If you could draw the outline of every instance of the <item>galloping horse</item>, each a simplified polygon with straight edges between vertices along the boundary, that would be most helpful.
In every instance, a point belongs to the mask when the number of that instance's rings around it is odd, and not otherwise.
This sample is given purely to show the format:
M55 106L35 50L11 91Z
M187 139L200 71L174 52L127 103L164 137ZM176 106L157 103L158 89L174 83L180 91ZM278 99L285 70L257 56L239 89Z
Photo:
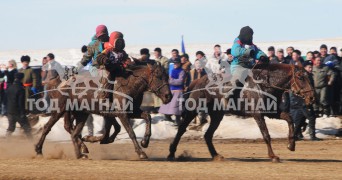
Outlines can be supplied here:
M116 108L111 111L105 111L101 110L101 106L100 99L94 103L95 107L94 109L80 109L78 110L68 109L67 102L76 102L79 108L84 101L90 103L94 99L94 95L101 87L91 79L87 79L81 76L77 76L74 78L83 78L84 81L89 81L90 88L88 87L85 97L83 94L81 97L77 94L73 94L73 92L83 92L85 88L85 83L81 82L77 84L78 91L66 85L61 87L61 80L57 77L50 81L48 85L49 95L51 99L58 99L58 111L52 111L51 117L45 126L41 137L35 148L37 155L42 155L42 149L45 138L55 123L65 114L65 128L70 134L75 148L76 158L87 158L87 156L81 152L81 147L85 146L80 137L80 133L84 126L89 113L96 114L111 118L111 121L116 122L115 117L118 117L128 133L135 147L135 150L141 159L146 159L147 155L143 151L137 142L135 134L130 123L130 118L141 118L146 120L146 132L140 144L144 147L148 146L151 134L151 117L148 113L140 111L140 107L142 100L144 91L149 90L156 94L164 103L168 103L171 99L172 95L169 88L167 75L163 67L158 63L152 63L145 66L138 66L131 68L132 71L127 73L125 77L117 77L116 80L115 91L110 91L110 96L113 100L108 105L108 107L112 107L113 103L118 102L121 108L125 106L124 102L133 101L133 109L131 109L127 112ZM76 120L76 125L74 127L70 118L70 112ZM119 125L119 129L115 128L115 135L121 130ZM107 91L109 90L104 89L101 91Z
M248 77L240 93L235 93L227 98L224 94L218 94L219 91L216 87L216 95L212 95L205 90L206 85L209 84L208 77L204 76L199 80L190 85L192 88L188 97L198 103L190 105L197 106L200 98L205 99L211 121L208 129L204 136L210 153L214 160L222 160L223 156L219 155L215 149L212 141L214 133L218 127L227 109L223 109L214 110L218 102L223 102L223 104L235 103L235 104L239 103L239 99L247 100L248 102L241 101L241 109L228 109L229 112L233 114L253 117L257 123L268 149L268 154L273 162L279 162L279 158L274 153L271 146L271 139L264 118L266 116L272 118L283 119L287 121L289 129L288 140L288 150L295 151L294 126L291 117L288 112L282 112L279 107L280 103L276 104L275 112L263 112L258 109L252 108L253 105L258 107L256 100L266 101L272 99L276 102L281 102L282 94L286 91L290 91L304 98L306 104L311 104L314 100L313 90L304 69L301 67L292 65L276 64L272 64L268 65L257 65L252 69L253 77ZM184 120L180 125L177 133L173 141L170 145L168 159L172 161L175 157L175 153L180 140L190 122L196 117L197 113L196 111L185 110L182 115ZM253 80L256 79L262 81L262 83L257 83ZM231 88L226 88L224 92L230 92Z

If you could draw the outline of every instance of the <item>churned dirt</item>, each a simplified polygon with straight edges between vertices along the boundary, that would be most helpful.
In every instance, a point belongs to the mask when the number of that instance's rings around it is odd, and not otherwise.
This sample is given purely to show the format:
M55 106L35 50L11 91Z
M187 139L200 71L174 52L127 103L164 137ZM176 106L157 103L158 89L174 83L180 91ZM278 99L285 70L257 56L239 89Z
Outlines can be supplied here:
M109 145L87 144L90 152L89 156L89 160L78 160L74 158L73 145L69 142L47 142L43 149L44 157L39 158L35 156L33 144L23 139L15 139L11 141L0 139L0 179L139 179L230 179L230 178L241 179L342 179L342 140L338 139L325 140L320 142L303 141L297 142L297 148L295 152L290 152L286 147L287 143L285 139L273 140L273 148L275 152L281 159L281 163L272 163L267 157L267 150L265 145L262 140L213 140L218 152L225 157L224 161L217 162L212 161L204 141L201 139L188 139L181 140L177 153L178 161L172 162L165 161L168 154L168 147L171 140L164 140L160 141L152 140L149 147L145 151L149 157L149 160L139 160L130 141L119 142Z

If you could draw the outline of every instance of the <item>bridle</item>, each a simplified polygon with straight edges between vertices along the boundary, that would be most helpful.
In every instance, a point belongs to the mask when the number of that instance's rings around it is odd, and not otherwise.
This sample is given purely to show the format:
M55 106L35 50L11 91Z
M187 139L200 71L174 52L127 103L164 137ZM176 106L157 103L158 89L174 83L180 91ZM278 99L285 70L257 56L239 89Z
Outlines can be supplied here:
M149 78L150 76L149 80L146 80L144 77L140 76L148 85L148 87L152 87L153 79L154 71L156 70L152 69L152 71L150 67L149 69L149 76L150 74ZM163 87L168 85L168 83L163 83L163 84L159 86L155 89L150 88L150 91L156 94L160 94L160 91Z
M296 66L292 65L292 77L290 81L290 82L292 81L290 88L284 88L271 84L268 82L266 82L266 87L277 89L287 92L292 92L297 96L302 97L304 99L307 97L304 94L315 90L311 89L312 90L302 90L298 84L297 83L295 79L296 78L295 73L295 67ZM269 78L269 74L267 75ZM260 71L259 75L261 73ZM269 73L269 71L267 72ZM304 95L301 95L302 94Z

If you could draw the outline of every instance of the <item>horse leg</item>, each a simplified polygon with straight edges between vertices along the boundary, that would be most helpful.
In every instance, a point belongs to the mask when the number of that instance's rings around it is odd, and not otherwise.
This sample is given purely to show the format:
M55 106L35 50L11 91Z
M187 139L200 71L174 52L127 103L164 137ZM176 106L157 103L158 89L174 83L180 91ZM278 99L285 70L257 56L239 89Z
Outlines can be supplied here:
M72 141L74 145L76 157L77 159L82 158L87 158L87 155L81 153L81 150L83 142L82 141L80 137L80 134L84 126L87 119L88 114L87 114L83 112L76 112L75 111L74 116L76 119L76 125L74 130L72 130L71 137Z
M257 116L254 117L258 125L264 140L267 146L268 150L268 154L269 156L272 160L272 162L280 162L280 161L279 157L275 155L272 149L271 142L271 138L269 134L269 132L267 126L265 122L265 120L260 114L258 118Z
M100 144L109 144L110 142L109 143L109 138L110 130L113 124L113 122L112 118L108 116L104 116L105 130L105 131L102 137L100 137L101 141L100 139ZM116 122L115 118L114 116L114 119Z
M74 129L73 124L73 123L75 119L74 117L71 117L71 112L66 112L64 116L64 127L67 132L71 135ZM81 142L81 152L84 153L89 153L89 151L87 147L83 142L81 138L81 136L79 136L78 139L79 142Z
M150 114L146 112L142 112L140 113L135 115L134 114L132 118L140 118L145 120L146 124L146 128L145 132L144 137L141 141L141 146L145 148L147 148L148 147L151 135L151 120L152 122Z
M35 146L35 150L37 154L38 155L42 155L42 150L45 139L48 134L51 130L51 129L54 125L60 118L64 113L65 112L60 112L62 113L53 113L50 118L48 122L44 125L42 134L39 141L38 142Z
M294 125L291 117L289 113L283 112L282 112L280 116L280 118L286 120L288 124L289 129L288 140L288 149L291 151L295 151L295 147L296 143L295 145L294 132Z
M219 111L213 112L215 111L210 111L209 114L211 119L209 127L207 131L204 136L206 142L210 153L213 159L213 160L217 161L224 160L224 158L223 156L218 154L212 142L213 136L216 130L220 124L221 120L223 119L224 113L223 111Z
M177 133L173 141L170 145L169 150L169 154L167 158L170 162L171 161L175 159L175 153L177 149L177 147L182 136L186 131L186 129L192 120L197 116L197 112L195 111L185 111L183 115L183 120L179 126L178 129Z
M140 159L146 159L148 158L144 151L141 148L138 143L136 139L136 136L131 125L129 121L129 119L126 114L125 116L124 114L122 115L120 115L119 118L122 124L126 130L133 143L134 144L136 153L138 154Z
M120 133L121 129L121 126L120 125L115 118L114 116L113 123L114 128L114 132L109 138L109 143L113 143L115 140L116 136Z
M120 125L115 118L116 117L109 117L109 116L104 118L105 127L105 131L103 135L101 136L86 136L82 138L83 141L88 142L94 143L96 142L100 142L100 144L106 144L113 143L116 137L119 133L121 131L121 127ZM113 134L109 137L110 130L112 125L113 125L114 129L115 130Z

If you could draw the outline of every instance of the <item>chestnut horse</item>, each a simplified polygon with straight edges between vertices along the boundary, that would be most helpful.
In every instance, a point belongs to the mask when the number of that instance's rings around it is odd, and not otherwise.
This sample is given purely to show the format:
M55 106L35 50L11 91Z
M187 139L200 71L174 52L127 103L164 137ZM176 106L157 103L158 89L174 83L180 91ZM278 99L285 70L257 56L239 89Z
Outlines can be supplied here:
M234 90L233 95L227 97L227 96L218 93L219 91L218 86L213 86L209 88L216 90L216 95L211 95L205 88L209 81L206 75L197 81L192 83L188 98L193 100L192 103L189 101L192 106L198 107L198 104L194 104L193 102L198 103L200 98L205 101L211 121L208 129L204 136L206 142L210 153L214 160L220 160L224 159L223 156L219 155L215 149L212 141L214 133L218 127L227 109L217 109L217 102L224 104L238 104L238 99L246 100L251 102L246 108L246 102L242 101L241 103L240 109L229 108L228 112L236 115L253 117L257 123L268 149L268 155L272 160L274 162L278 162L279 158L274 153L271 146L271 138L264 119L265 116L271 118L283 119L287 121L289 129L288 140L288 150L295 151L294 126L290 114L287 112L282 112L279 107L281 101L282 95L285 91L290 91L304 98L306 104L311 104L314 100L314 93L305 70L301 67L292 65L278 64L272 64L268 65L257 65L252 70L252 77L247 77L246 82L241 90ZM172 161L175 157L175 153L180 140L189 124L197 115L197 111L191 111L186 108L182 115L184 120L180 125L177 133L173 141L170 145L168 159ZM261 111L257 108L252 109L252 106L257 104L256 100L261 100L266 103L268 99L273 99L276 103L274 111L272 112ZM231 86L223 91L225 92L230 92ZM262 83L256 83L255 79L262 81ZM225 84L226 88L230 84Z
M130 69L133 70L126 73L125 77L116 77L115 91L104 89L94 80L94 77L86 78L82 76L77 76L69 80L74 81L79 77L82 81L77 83L76 86L71 86L72 82L63 84L61 80L57 77L50 81L48 85L48 93L51 99L58 99L57 106L59 108L51 113L51 117L45 126L41 137L35 148L37 155L42 155L42 150L43 144L47 135L56 122L65 114L65 128L70 134L75 148L76 158L87 158L87 156L81 152L81 147L87 148L86 147L80 137L81 132L89 114L96 114L110 118L114 122L110 122L118 125L118 128L115 128L115 137L120 130L120 126L116 122L115 117L119 118L122 124L128 133L135 147L135 150L141 159L146 159L147 155L143 151L137 142L135 134L130 123L130 118L140 118L146 120L146 132L140 144L144 147L148 146L151 134L151 117L148 113L140 111L140 106L142 102L143 94L145 91L149 90L156 94L164 103L168 103L173 98L168 83L168 78L164 69L158 62L149 64L145 66L136 66ZM101 97L94 97L94 94L98 94L99 89L104 92L108 92L109 96L112 97L112 101L106 106L111 107L116 101L121 108L125 106L124 102L132 101L133 106L129 110L116 108L108 111L101 110ZM94 109L71 109L68 106L68 102L73 102L80 107L84 101L89 103L96 98L100 101L94 101ZM70 114L74 117L77 125L73 126ZM88 83L91 87L85 87ZM86 89L86 93L84 95L84 89ZM74 93L78 91L78 95ZM80 96L80 91L83 94Z

